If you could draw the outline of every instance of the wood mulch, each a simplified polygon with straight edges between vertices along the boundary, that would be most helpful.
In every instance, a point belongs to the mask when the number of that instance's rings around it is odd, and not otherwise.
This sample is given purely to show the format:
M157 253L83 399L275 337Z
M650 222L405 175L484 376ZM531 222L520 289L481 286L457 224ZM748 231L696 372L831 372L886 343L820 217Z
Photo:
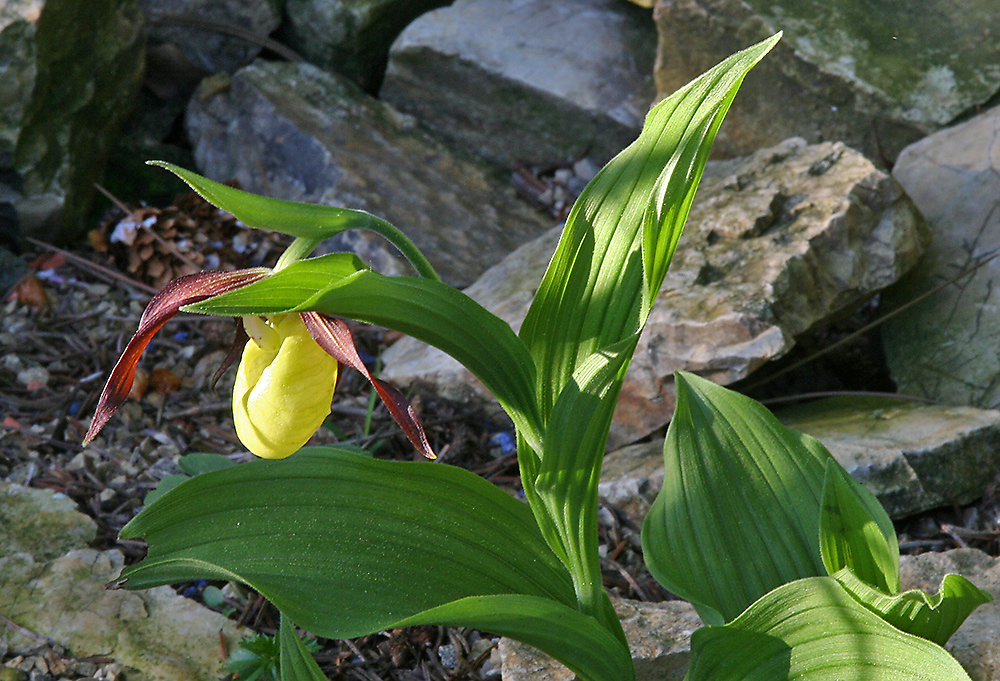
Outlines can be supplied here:
M145 240L147 258L137 260L126 251L99 251L63 252L34 243L24 255L32 273L0 303L0 480L55 490L70 496L99 526L95 549L117 548L133 563L144 555L143 543L117 540L117 533L141 508L144 496L168 475L178 473L177 457L194 452L215 452L240 460L250 460L235 436L226 393L232 389L232 369L212 393L208 383L231 342L233 326L229 320L180 314L157 335L142 360L146 385L130 399L89 448L80 445L107 375L133 331L154 287L137 276L161 278L172 263L149 264L149 258L167 260L180 249L187 223L174 211L164 211L176 232L168 237ZM377 634L350 641L324 641L317 658L330 678L375 681L380 679L453 681L499 677L495 637L468 629L421 627ZM515 494L520 487L511 424L491 412L442 399L425 389L410 395L443 462L464 467ZM995 484L981 501L967 507L941 510L902 522L898 527L904 550L916 552L971 546L999 555L1000 490ZM370 429L363 430L364 415L369 412L370 386L350 371L342 381L331 419L314 437L312 444L352 443L370 450L380 457L407 461L417 456L380 404L373 410ZM642 564L639 529L607 503L599 511L604 582L613 595L656 602L671 598L651 577ZM37 655L17 658L0 649L0 663L30 672L42 666L93 671L87 662L108 667L106 678L118 678L109 660L74 661L54 646L40 646ZM228 588L225 605L239 621L272 634L277 621L276 612L255 595ZM353 325L360 349L373 362L393 336L377 328ZM232 255L233 235L219 232L217 253L224 259ZM133 214L119 213L101 223L104 238ZM198 599L205 584L179 585L184 594ZM214 221L218 231L220 217L196 205L200 220ZM141 220L165 214L149 209ZM86 674L59 673L58 678L75 678Z

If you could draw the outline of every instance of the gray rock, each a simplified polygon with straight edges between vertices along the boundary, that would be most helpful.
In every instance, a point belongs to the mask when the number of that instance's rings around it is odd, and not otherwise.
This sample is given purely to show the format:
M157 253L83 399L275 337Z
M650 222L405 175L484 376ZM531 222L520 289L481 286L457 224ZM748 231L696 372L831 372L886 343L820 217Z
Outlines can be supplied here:
M282 29L282 39L311 62L326 70L339 73L351 79L368 92L377 92L383 78L391 45L406 26L423 13L446 4L451 0L308 0L285 0L286 22Z
M236 73L231 80L211 79L202 86L189 107L187 122L199 167L210 177L221 180L237 179L245 190L281 198L367 210L398 226L417 244L448 283L467 285L508 252L544 231L552 224L515 197L512 187L482 167L457 156L416 128L412 119L362 93L352 83L307 64L275 63L260 60ZM336 246L352 246L386 273L406 272L393 260L396 252L372 235L352 235L337 241Z
M637 681L679 681L683 679L690 661L690 636L703 624L690 604L682 600L652 603L612 599L621 622L632 654ZM572 681L576 676L565 667L548 656L525 644L508 639L501 639L498 649L502 659L502 676L504 681Z
M795 134L811 141L840 140L873 158L893 160L904 146L945 125L964 112L989 100L1000 87L1000 44L988 37L1000 33L1000 15L993 0L938 0L922 3L918 12L906 3L883 3L875 10L864 0L841 0L835 3L812 3L799 0L659 0L654 13L660 33L656 78L659 94L664 97L727 55L779 30L785 31L782 43L748 76L717 140L715 153L730 156L743 154Z
M0 18L0 71L3 75L0 102L0 171L7 186L0 185L0 200L12 201L17 211L23 234L45 240L70 239L91 226L87 221L94 199L94 182L100 180L112 141L130 114L141 83L145 42L144 22L134 0L70 0L59 2L19 0L5 3Z
M1000 459L995 455L1000 448L1000 411L924 404L904 400L862 397L836 397L784 410L777 415L787 426L818 438L847 470L874 493L890 515L898 518L942 505L968 503L979 497L1000 469Z
M940 553L931 552L913 556L900 556L901 585L903 590L920 589L932 594L937 592L946 573L959 574L967 578L978 587L990 593L994 600L979 607L969 616L948 642L945 647L967 671L973 681L994 681L1000 677L1000 560L975 549L957 549Z
M261 51L262 45L247 36L268 37L281 23L281 2L272 0L139 0L139 5L149 18L151 41L158 44L173 44L194 65L208 74L220 72L231 73L252 61ZM233 31L247 33L241 37L232 35Z
M220 637L232 651L246 632L225 617L181 596L167 586L135 592L106 590L105 585L120 573L125 561L119 552L77 549L51 562L34 561L25 553L0 557L0 615L33 632L68 648L78 657L98 656L114 658L118 663L137 669L150 681L216 681L224 675ZM8 628L0 630L0 641Z
M955 277L976 261L997 251L1000 246L1000 165L997 142L1000 131L1000 108L994 108L960 125L941 131L903 150L893 173L934 229L933 242L921 264L886 295L883 303L890 307L903 304ZM1000 260L995 260L887 321L882 333L889 369L900 391L948 402L990 408L1000 407L1000 317L997 313L997 289L1000 284Z
M0 627L0 649L8 645L14 649L35 648L40 640L54 642L73 651L75 657L112 657L119 663L138 670L141 678L153 681L215 681L223 676L220 636L232 650L247 632L226 618L164 587L134 592L104 589L106 584L118 576L125 562L118 551L98 551L85 547L95 536L95 522L75 510L75 504L62 494L5 483L0 485L0 616L14 626Z
M771 359L779 357L794 345L794 338L849 310L892 282L913 265L926 245L926 227L894 181L857 153L836 142L809 146L799 138L741 159L709 165L673 262L640 342L621 393L609 444L612 448L644 436L668 421L673 407L672 373L678 369L696 372L724 385L740 380ZM466 291L474 298L518 329L558 236L551 233L515 252ZM463 397L476 388L467 371L441 353L406 338L384 353L385 377L398 383L428 379L445 393Z
M393 46L381 96L405 112L413 114L431 130L471 152L510 168L519 160L552 163L574 158L586 151L603 163L635 138L653 96L652 65L655 49L655 31L648 12L618 0L458 0L450 7L427 13L408 27Z

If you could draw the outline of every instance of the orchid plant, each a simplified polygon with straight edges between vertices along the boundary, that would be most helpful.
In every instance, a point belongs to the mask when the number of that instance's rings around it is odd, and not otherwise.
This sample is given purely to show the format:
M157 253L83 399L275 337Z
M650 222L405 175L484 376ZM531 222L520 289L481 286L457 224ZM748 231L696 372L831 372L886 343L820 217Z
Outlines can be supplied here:
M256 197L164 163L205 198L252 227L276 230L297 237L274 268L196 274L176 280L154 297L103 392L86 441L95 437L127 395L139 357L155 332L178 310L235 317L239 332L225 365L242 353L232 404L238 436L250 451L265 459L195 476L152 502L120 532L123 537L146 537L149 556L124 570L116 586L135 589L200 578L238 579L268 597L282 613L278 638L281 679L323 679L294 626L328 638L346 638L413 624L472 626L536 645L589 681L627 681L635 677L627 640L601 580L597 533L598 481L613 409L634 349L670 263L716 133L745 75L778 42L778 34L724 61L650 110L640 137L606 166L579 196L519 334L461 292L441 282L423 256L398 230L367 213ZM692 603L709 626L694 635L690 681L752 679L967 679L961 668L940 646L970 610L988 597L961 577L949 577L938 596L899 592L898 551L891 523L872 496L843 472L818 441L788 431L755 402L679 372L677 408L665 444L666 482L643 528L644 555L655 577ZM380 461L337 447L303 447L328 411L338 371L347 365L365 374L419 453L435 457L415 414L399 391L367 372L342 317L408 333L453 355L490 390L515 424L524 503L464 470L436 463ZM399 248L419 276L386 278L345 252L307 258L319 241L351 228L373 229Z

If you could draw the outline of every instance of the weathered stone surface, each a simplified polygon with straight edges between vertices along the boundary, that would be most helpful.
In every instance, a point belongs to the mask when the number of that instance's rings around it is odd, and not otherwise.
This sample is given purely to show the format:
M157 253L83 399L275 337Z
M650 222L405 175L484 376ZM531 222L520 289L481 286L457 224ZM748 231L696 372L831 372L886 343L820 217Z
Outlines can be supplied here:
M901 517L942 505L967 503L979 497L1000 469L1000 411L915 403L911 401L862 397L836 397L781 411L777 416L790 427L818 438L847 470L875 494L892 517Z
M230 620L164 587L135 592L105 590L104 585L118 575L124 563L120 552L77 549L51 562L35 562L24 552L0 558L0 614L21 626L55 641L69 649L78 657L112 657L121 664L137 669L150 681L216 681L225 675L219 633L230 649L234 649L244 633Z
M664 97L731 53L782 29L783 41L749 74L716 142L716 155L737 156L796 134L811 141L838 140L864 152L870 158L893 160L903 147L989 99L1000 87L1000 44L988 37L1000 33L1000 15L993 0L938 0L922 4L919 12L904 3L883 3L876 13L862 0L819 3L796 0L659 0L654 13L660 34L656 78L659 94Z
M63 554L71 549L86 546L96 535L96 523L77 511L75 502L64 495L14 484L0 483L0 557L17 553L26 553L42 561L47 561Z
M888 292L883 302L888 306L899 306L955 277L975 262L1000 249L1000 108L994 108L960 125L942 131L903 150L893 173L934 229L932 245L918 267ZM1000 407L1000 321L997 292L1000 281L1000 260L994 260L886 322L882 334L890 371L901 392L929 397L943 401L989 408Z
M790 427L818 438L845 469L874 493L892 517L900 518L932 508L953 503L966 503L980 496L1000 469L996 453L1000 446L1000 411L921 404L900 399L864 398L833 398L778 412L779 419ZM637 526L642 523L663 483L662 439L625 447L605 455L599 494L621 511Z
M663 442L662 438L652 438L652 441L628 446L607 453L604 458L599 486L599 495L616 509L623 513L634 527L640 527L662 487L664 478Z
M351 79L368 92L377 92L383 78L391 45L406 26L423 13L446 4L451 0L298 0L285 0L286 23L282 28L282 39L311 62L326 70L339 73Z
M926 244L926 230L912 206L896 184L857 153L835 142L809 146L802 139L793 139L745 158L709 165L670 270L637 349L624 386L612 428L610 447L619 446L646 434L667 422L673 407L672 373L678 369L696 372L721 384L733 383L792 348L794 338L847 311L893 281L915 263ZM474 298L518 329L559 235L549 234L513 253L467 291ZM467 371L441 353L406 338L384 353L385 377L402 384L415 379L432 381L445 393L463 397L475 383Z
M139 5L150 18L150 40L156 44L169 43L177 46L188 60L207 74L222 72L230 73L252 61L262 49L259 43L224 33L220 26L245 31L251 35L268 37L281 23L281 3L271 0L139 0Z
M650 603L613 599L614 605L623 627L632 654L637 681L681 681L686 673L690 658L690 636L703 624L690 604L684 601ZM499 650L502 660L502 676L505 681L572 681L576 676L561 664L530 646L508 639L501 639Z
M0 19L0 70L3 74L3 93L0 97L0 171L8 184L0 189L0 197L15 204L23 234L46 240L70 237L83 231L94 197L94 182L100 180L111 142L130 113L141 82L145 37L144 24L135 0L54 1L24 0L5 4Z
M967 578L978 587L990 593L994 600L977 608L949 640L945 647L964 667L973 681L994 681L1000 677L1000 560L975 549L957 549L941 553L930 552L914 556L901 556L900 565L902 590L920 589L932 594L936 593L944 576L950 573L959 574Z
M518 160L550 163L575 158L585 151L603 163L635 138L653 96L652 65L655 49L655 31L648 11L617 0L456 0L452 6L428 13L410 25L393 45L381 96L405 112L413 114L428 128L475 154L510 168Z
M0 648L8 644L14 649L37 647L37 636L53 641L71 650L76 657L112 657L119 663L140 671L138 678L153 681L214 681L223 677L219 632L231 650L246 632L226 618L164 587L136 592L105 590L105 584L117 577L125 563L119 551L98 551L84 547L95 536L95 522L75 510L75 504L62 494L0 482L0 615L17 626L0 627Z
M258 61L236 73L230 81L207 80L188 109L188 128L200 169L215 180L237 179L244 189L278 198L363 209L380 216L400 228L419 246L447 282L465 286L507 253L552 225L515 197L511 186L480 166L458 157L415 127L412 119L360 92L352 83L310 65ZM388 274L403 271L394 259L395 251L371 235L349 235L335 244L351 247Z

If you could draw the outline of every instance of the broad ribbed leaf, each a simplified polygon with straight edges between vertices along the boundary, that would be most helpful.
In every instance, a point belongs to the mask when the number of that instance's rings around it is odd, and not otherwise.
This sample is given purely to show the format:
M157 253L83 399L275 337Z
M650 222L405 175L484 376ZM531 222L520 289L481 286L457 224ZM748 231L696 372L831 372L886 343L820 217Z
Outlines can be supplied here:
M533 393L535 368L527 349L507 324L461 292L440 282L416 277L386 277L365 268L355 257L344 254L332 254L295 262L272 276L245 287L185 308L189 312L236 316L310 310L354 319L398 330L439 348L466 366L493 394L514 420L516 425L536 444L540 441L536 401Z
M631 655L626 644L614 636L594 618L552 600L531 596L498 595L468 598L444 605L404 621L399 625L432 624L448 626L469 626L499 634L530 644L554 657L585 679L613 681L627 681L634 678Z
M620 342L640 331L649 308L648 290L658 290L685 221L715 134L746 73L769 51L781 36L776 35L727 59L657 105L649 113L639 138L610 162L585 189L571 210L561 239L520 331L539 368L538 380L544 417L549 414L562 390L580 364L596 352Z
M350 229L362 229L378 233L396 246L421 275L436 279L433 269L419 250L393 225L367 212L336 207L301 203L264 197L233 188L213 181L187 170L163 161L149 161L149 165L156 165L172 172L210 203L231 213L244 224L250 227L276 231L297 237L320 240L328 238Z
M920 590L915 590L889 595L871 587L845 568L833 575L858 602L900 630L931 641L943 646L974 609L993 600L989 593L981 590L964 577L954 574L946 574L936 595L931 596Z
M692 636L692 664L684 681L906 681L969 681L969 677L956 660L938 645L898 630L857 603L833 577L815 577L796 581L769 592L728 625L705 627Z
M890 519L875 497L852 478L832 457L827 462L820 525L820 543L821 555L828 574L833 574L845 567L867 584L887 594L895 594L900 590L899 571L899 548L894 528Z
M656 579L676 594L692 602L706 624L720 624L733 619L764 594L781 585L800 578L826 575L819 551L819 522L825 466L831 456L817 440L786 428L758 402L685 372L676 372L677 406L664 443L664 484L643 525L642 538L645 562Z
M200 578L219 578L243 581L261 592L294 621L319 636L342 638L381 630L429 609L471 596L514 594L539 596L575 608L574 592L567 572L545 544L527 506L467 471L444 465L379 461L334 448L305 449L282 461L257 461L193 478L149 506L121 531L122 538L145 537L151 546L146 560L123 571L124 587L136 589Z
M278 637L280 660L279 664L281 681L328 681L326 676L322 671L295 631L294 623L282 612L281 616Z

